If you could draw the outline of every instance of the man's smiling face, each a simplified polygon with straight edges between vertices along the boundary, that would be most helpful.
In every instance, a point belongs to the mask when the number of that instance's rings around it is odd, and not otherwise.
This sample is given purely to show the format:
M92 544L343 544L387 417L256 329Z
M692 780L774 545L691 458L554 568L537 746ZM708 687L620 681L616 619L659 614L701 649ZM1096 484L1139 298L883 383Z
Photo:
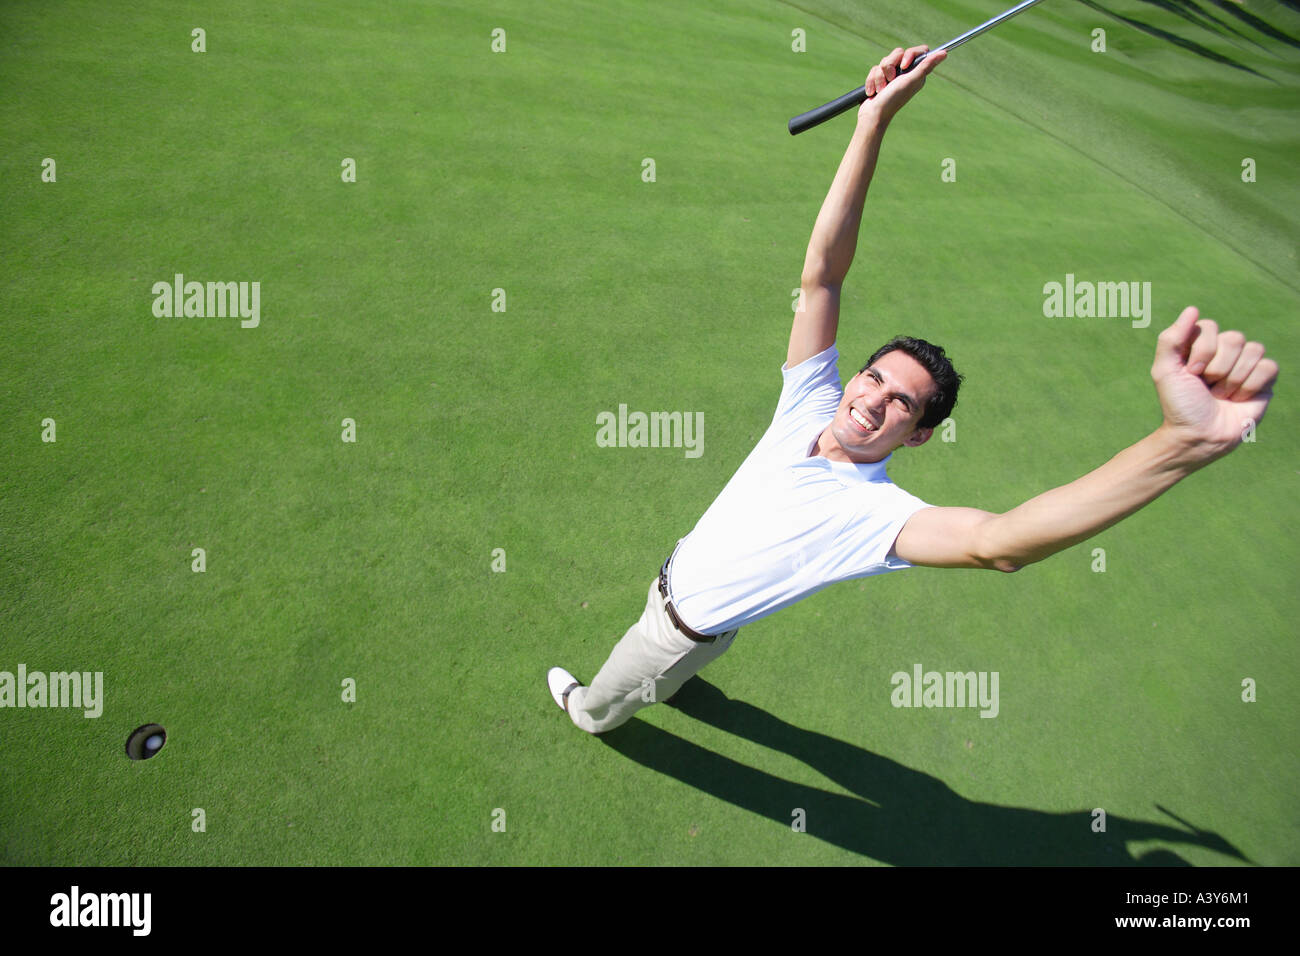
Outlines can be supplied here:
M880 462L902 444L913 446L925 443L933 429L920 429L918 424L935 389L934 381L924 367L904 351L896 349L885 354L847 383L842 401L828 429L834 442L828 442L824 433L820 441L821 453L830 459L863 462Z

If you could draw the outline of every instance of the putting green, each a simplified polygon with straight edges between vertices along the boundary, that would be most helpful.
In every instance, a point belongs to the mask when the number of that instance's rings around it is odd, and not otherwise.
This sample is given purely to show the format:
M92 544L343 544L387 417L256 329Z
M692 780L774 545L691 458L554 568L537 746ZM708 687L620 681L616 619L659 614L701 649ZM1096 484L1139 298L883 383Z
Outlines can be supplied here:
M954 437L894 456L893 480L931 503L1003 510L1099 465L1160 421L1148 374L1156 334L1187 304L1266 343L1283 368L1277 397L1253 441L1097 538L1014 575L920 569L836 586L753 626L670 707L653 707L602 740L580 733L553 707L543 677L557 663L588 681L641 609L651 576L732 475L772 417L805 244L852 128L848 116L791 139L786 120L855 86L894 44L944 41L998 12L989 2L852 2L258 3L49 3L0 8L0 162L4 388L0 390L0 671L103 673L102 716L70 708L0 708L0 862L15 864L949 864L1300 863L1293 746L1300 721L1293 370L1297 365L1300 17L1293 3L1046 2L953 53L888 132L839 327L843 375L899 331L942 342L965 377ZM1000 674L1000 712L891 706L891 674L923 669ZM703 449L599 447L597 416L620 408L703 414ZM1070 281L1150 283L1151 321L1044 315L1044 285ZM258 326L231 316L157 317L154 289L180 273L192 282L259 282ZM153 760L127 760L126 736L149 721L167 728L166 746Z

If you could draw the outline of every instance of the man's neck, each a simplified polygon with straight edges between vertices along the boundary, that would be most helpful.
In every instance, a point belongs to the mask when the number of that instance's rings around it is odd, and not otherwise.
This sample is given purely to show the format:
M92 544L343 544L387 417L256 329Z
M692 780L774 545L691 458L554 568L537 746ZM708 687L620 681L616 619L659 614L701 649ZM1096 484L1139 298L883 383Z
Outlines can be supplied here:
M818 437L808 457L823 457L831 461L838 461L846 463L852 462L834 436L829 424Z

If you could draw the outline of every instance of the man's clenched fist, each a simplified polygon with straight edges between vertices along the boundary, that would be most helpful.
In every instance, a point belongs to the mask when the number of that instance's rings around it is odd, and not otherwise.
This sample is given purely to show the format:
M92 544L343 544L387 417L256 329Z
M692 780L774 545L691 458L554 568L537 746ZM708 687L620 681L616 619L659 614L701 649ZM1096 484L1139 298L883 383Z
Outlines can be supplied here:
M1197 462L1206 463L1228 453L1240 443L1248 426L1261 420L1273 395L1272 388L1278 374L1277 362L1264 357L1265 347L1236 331L1220 331L1214 321L1200 318L1196 307L1187 307L1170 327L1159 334L1151 372L1164 414L1164 426Z

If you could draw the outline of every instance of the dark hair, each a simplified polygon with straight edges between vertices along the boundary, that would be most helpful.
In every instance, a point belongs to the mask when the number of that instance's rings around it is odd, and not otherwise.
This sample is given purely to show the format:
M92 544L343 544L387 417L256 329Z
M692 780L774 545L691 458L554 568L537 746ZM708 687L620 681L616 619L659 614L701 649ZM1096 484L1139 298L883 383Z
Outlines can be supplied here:
M935 391L926 402L918 427L933 428L947 418L956 404L959 386L963 379L957 372L947 357L943 348L921 339L898 335L876 351L859 372L864 371L884 355L892 351L899 350L910 356L926 369L935 384Z

